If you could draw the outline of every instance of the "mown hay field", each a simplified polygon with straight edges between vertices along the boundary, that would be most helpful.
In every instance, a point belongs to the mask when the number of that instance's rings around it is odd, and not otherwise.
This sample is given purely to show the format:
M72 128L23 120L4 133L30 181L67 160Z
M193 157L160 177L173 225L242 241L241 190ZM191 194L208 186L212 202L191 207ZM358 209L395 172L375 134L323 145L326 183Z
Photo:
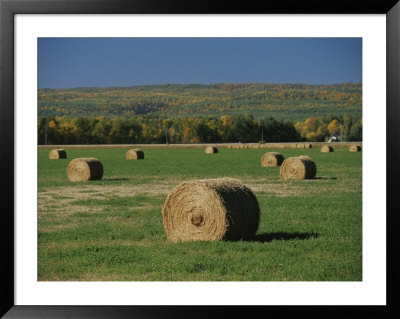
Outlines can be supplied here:
M38 280L43 281L362 281L362 152L351 152L347 149L337 149L332 153L321 153L319 148L311 149L221 149L215 154L206 154L203 149L168 149L142 148L145 154L144 161L127 161L125 155L129 148L104 149L100 148L66 148L67 159L49 160L49 149L38 148ZM174 243L167 241L161 213L166 197L174 187L187 180L218 177L230 177L239 179L252 189L258 200L261 212L260 225L255 238L247 241L226 241ZM266 151L279 151L285 158L301 155L310 156L317 166L316 178L308 180L282 180L279 175L279 167L262 167L259 160ZM71 159L80 157L93 157L100 160L105 170L101 180L82 182L70 182L67 177L66 169Z

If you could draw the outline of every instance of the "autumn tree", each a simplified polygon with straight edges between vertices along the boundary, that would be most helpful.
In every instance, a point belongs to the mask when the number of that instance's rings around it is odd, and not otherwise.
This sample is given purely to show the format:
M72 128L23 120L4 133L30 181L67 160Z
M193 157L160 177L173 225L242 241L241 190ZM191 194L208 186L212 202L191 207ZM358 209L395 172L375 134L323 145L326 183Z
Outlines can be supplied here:
M313 142L317 141L317 136L315 132L308 132L306 135L307 142L308 141Z
M329 135L329 132L326 126L324 125L320 125L322 126L319 126L316 132L316 135L317 141L321 142L325 141L325 137L326 139Z
M331 136L339 134L340 130L340 128L339 123L337 119L335 119L331 121L327 127L328 131Z
M305 123L305 127L308 132L315 132L318 128L320 126L321 122L319 118L313 117L314 118L310 118L306 119Z

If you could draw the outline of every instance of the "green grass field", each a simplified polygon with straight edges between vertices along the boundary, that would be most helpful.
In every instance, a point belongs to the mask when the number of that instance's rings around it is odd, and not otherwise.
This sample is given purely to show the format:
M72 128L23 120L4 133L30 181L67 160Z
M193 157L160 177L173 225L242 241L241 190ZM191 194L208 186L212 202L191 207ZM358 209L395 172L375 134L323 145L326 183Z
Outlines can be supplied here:
M362 153L353 153L345 149L337 149L332 153L321 153L319 149L291 149L273 150L251 149L220 149L218 154L205 154L203 149L144 149L146 159L137 161L125 161L125 149L104 149L66 148L68 158L63 160L52 160L48 159L49 149L38 149L38 280L43 281L325 281L362 281ZM192 179L230 177L240 179L255 192L261 209L261 222L256 237L251 241L230 242L226 241L210 242L169 243L163 227L161 211L167 194L181 182ZM267 168L260 165L261 155L269 151L279 151L286 157L300 155L309 155L317 165L317 176L314 180L286 181L279 178L279 167ZM104 173L102 180L87 182L68 182L66 168L72 158L89 156L98 158L103 163Z

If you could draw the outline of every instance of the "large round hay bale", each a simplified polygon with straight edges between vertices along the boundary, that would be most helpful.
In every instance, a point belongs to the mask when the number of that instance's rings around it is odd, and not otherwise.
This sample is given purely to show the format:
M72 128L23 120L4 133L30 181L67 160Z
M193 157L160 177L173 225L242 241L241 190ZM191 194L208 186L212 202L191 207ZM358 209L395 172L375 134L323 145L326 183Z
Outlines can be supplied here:
M98 159L94 158L75 158L68 164L67 169L67 175L69 180L74 182L79 181L100 180L103 175L103 167L101 163Z
M211 146L207 146L205 149L205 153L210 154L214 153L218 153L218 151L217 147Z
M263 155L261 159L261 166L266 167L271 167L280 166L284 160L284 159L283 155L277 152L268 152Z
M361 146L359 146L354 144L350 146L349 149L350 152L357 152L361 151Z
M280 177L285 180L288 179L294 179L298 180L305 179L312 179L315 177L317 169L315 164L310 157L302 155L297 157L290 157L284 160L280 168Z
M49 152L49 158L52 159L66 159L67 157L66 151L63 149L54 149Z
M320 150L322 152L333 152L333 150L334 150L332 146L324 145L323 145Z
M126 152L126 159L129 160L137 160L144 159L144 154L143 150L139 149L131 149Z
M240 180L228 178L221 178L217 179L207 179L184 182L173 189L165 201L162 211L164 228L168 238L171 242L186 241L240 240L252 238L258 230L260 217L260 208L256 197L252 190L245 185Z

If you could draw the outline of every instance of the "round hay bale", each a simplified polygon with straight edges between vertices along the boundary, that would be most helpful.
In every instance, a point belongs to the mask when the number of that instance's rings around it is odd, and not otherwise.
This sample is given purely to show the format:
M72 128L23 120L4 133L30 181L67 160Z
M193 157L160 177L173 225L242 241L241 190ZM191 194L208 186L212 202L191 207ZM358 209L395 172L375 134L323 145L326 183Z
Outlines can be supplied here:
M68 164L67 169L67 175L69 180L73 182L78 181L100 180L103 175L103 167L101 163L98 159L94 158L75 158Z
M270 167L281 166L282 162L283 164L284 159L283 155L277 152L268 152L263 155L261 159L261 166L266 167Z
M354 144L350 146L349 149L350 152L357 152L361 151L361 146L359 146Z
M315 164L310 157L304 155L296 157L290 157L284 160L280 168L280 175L281 179L294 179L298 180L305 179L312 179L315 177L317 169Z
M139 149L131 149L126 152L126 159L129 160L137 160L144 159L144 154L143 150Z
M320 150L322 152L333 152L333 150L334 150L332 146L324 145L323 145Z
M218 153L218 151L217 147L211 146L207 146L205 149L205 153L210 154L214 153Z
M65 159L67 158L66 151L63 149L54 149L49 152L49 158L52 159Z
M173 189L168 196L162 209L163 225L169 241L175 242L184 241L198 241L231 240L249 239L253 237L258 230L260 217L260 208L256 197L252 190L245 185L240 180L228 178L221 178L217 179L207 179L184 182Z

